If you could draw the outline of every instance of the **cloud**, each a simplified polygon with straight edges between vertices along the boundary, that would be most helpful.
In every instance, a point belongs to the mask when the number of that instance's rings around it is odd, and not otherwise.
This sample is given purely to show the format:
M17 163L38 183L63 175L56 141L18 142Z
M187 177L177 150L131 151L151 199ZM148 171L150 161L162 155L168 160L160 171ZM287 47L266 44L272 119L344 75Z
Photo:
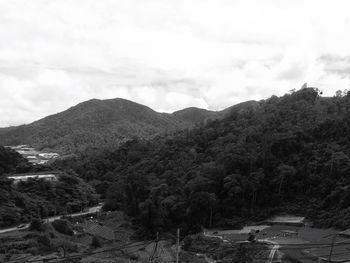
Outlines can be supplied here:
M333 55L327 54L329 55L324 55L319 58L320 62L324 65L325 72L329 73L330 74L334 74L338 75L343 78L349 78L350 76L350 56L339 56Z
M191 106L203 107L209 109L218 110L246 100L266 98L274 94L281 95L294 88L298 88L305 82L322 89L325 95L333 95L336 90L349 88L350 26L349 2L345 0L304 1L272 0L263 1L201 0L149 0L145 1L129 0L98 0L53 1L39 0L29 2L25 0L0 1L0 102L0 126L16 125L30 122L65 109L78 103L93 98L103 99L121 97L147 105L156 110L168 112Z

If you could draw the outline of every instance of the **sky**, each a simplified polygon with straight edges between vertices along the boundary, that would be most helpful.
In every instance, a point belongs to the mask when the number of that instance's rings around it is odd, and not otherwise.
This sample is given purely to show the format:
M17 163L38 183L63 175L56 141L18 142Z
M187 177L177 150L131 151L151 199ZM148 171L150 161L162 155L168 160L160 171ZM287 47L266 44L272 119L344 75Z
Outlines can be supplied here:
M319 88L327 96L333 96L337 90L350 89L350 0L329 0L169 0L0 0L0 127L26 124L93 98L103 99L124 98L146 105L159 112L170 112L191 106L214 110L219 110L243 101L265 99L273 95L279 96L299 88L306 82L311 86Z

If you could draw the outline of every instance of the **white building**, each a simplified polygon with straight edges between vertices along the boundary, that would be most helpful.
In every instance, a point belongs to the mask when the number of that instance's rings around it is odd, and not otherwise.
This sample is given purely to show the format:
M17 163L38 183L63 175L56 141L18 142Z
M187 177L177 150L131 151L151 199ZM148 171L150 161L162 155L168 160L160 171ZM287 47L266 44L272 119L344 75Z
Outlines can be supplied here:
M21 181L26 181L30 178L34 178L43 179L49 181L57 181L57 179L56 175L52 174L35 174L31 175L27 175L15 176L10 176L7 178L14 180L14 182L15 184Z

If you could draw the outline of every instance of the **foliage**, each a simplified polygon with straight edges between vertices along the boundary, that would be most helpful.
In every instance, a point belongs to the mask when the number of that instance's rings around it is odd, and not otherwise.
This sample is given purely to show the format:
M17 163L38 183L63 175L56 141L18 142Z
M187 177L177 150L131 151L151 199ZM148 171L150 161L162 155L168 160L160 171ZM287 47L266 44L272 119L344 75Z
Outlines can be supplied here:
M30 231L31 230L40 231L40 232L44 230L44 226L41 220L39 219L36 218L32 219L32 220L29 226Z
M160 136L150 141L137 140L129 141L114 151L103 151L85 154L55 164L62 167L69 167L93 185L107 198L105 209L121 209L134 218L149 233L167 230L173 230L180 226L184 232L197 232L203 227L219 225L232 219L239 224L240 219L260 220L277 212L291 211L309 216L319 225L326 226L349 227L347 218L350 199L350 137L350 93L342 93L332 98L322 98L318 89L304 88L279 98L275 96L239 111L233 111L226 118L209 122L203 126L177 133L171 136Z
M96 248L101 247L101 243L99 239L97 238L99 237L93 236L91 243L91 247Z
M10 149L11 148L6 148L2 146L0 146L0 177L4 174L8 173L15 172L19 167L28 165L28 162L19 154L15 151Z
M297 207L294 212L306 213L320 224L325 221L329 225L336 224L340 227L347 227L347 221L339 219L335 212L348 207L350 200L350 181L348 177L350 170L350 143L348 135L350 131L350 94L331 98L321 98L317 89L305 88L279 98L275 96L239 111L234 111L225 119L208 122L205 126L181 132L171 136L160 136L151 141L133 140L126 143L113 152L97 152L62 161L56 165L74 169L81 177L91 182L106 199L105 210L121 209L134 218L149 232L173 229L179 226L185 231L195 232L204 227L222 224L236 218L231 224L239 225L242 219L263 219L275 212L287 211L291 207ZM317 213L320 211L327 211L320 219Z
M25 125L0 129L0 144L9 145L29 144L38 149L51 149L63 153L72 153L78 151L84 151L88 148L112 148L136 136L139 138L148 139L160 133L171 132L181 129L192 127L197 122L203 121L208 117L215 116L214 112L207 111L200 109L187 109L176 114L158 113L147 107L124 99L102 100L93 99L79 104L63 112L49 116L33 123ZM196 118L191 118L193 110L196 112ZM201 113L199 117L197 113Z
M72 236L74 233L71 225L69 221L64 219L58 219L54 221L53 220L52 225L55 229L57 231L63 234Z
M60 214L78 212L87 207L96 204L98 199L93 188L76 175L73 171L62 172L57 174L58 181L48 181L36 178L14 184L7 176L11 173L15 172L19 166L26 164L26 161L17 153L8 148L0 147L0 170L8 174L0 174L0 227L12 226L19 223L28 222L33 218L43 218Z

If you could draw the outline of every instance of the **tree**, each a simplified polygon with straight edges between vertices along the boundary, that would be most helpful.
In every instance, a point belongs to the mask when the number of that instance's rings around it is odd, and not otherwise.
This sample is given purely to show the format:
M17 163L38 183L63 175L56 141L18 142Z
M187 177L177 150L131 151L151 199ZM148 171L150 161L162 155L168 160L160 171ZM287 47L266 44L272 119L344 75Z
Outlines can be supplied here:
M250 173L249 177L250 187L252 191L252 195L251 200L252 205L255 205L257 201L257 194L259 190L263 185L265 177L264 170L261 168L257 170L251 173Z
M55 229L57 231L63 234L72 236L74 233L71 225L69 221L64 219L58 219L54 221L53 220L52 225Z
M216 202L216 198L215 194L206 192L195 192L190 200L190 204L187 213L190 219L190 222L195 225L200 226L208 226L211 224L210 219L212 216L212 212L215 206Z
M30 230L39 231L40 231L40 232L44 230L44 226L41 220L36 218L32 219L32 220L29 227Z
M287 181L288 179L296 174L296 169L292 166L284 164L280 164L277 168L277 175L276 180L278 183L278 194L282 199L283 197L283 183Z
M99 239L97 238L99 237L93 236L91 243L91 244L90 246L94 248L98 248L101 247L101 243Z

